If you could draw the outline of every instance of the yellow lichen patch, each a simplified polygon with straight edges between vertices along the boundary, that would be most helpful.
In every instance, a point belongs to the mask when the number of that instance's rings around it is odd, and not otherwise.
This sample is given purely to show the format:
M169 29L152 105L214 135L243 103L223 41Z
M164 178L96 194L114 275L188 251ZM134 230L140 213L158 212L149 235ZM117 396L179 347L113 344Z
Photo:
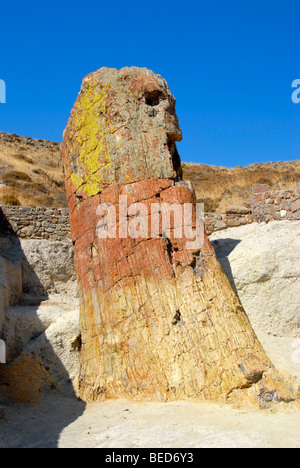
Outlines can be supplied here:
M84 190L87 196L93 196L100 192L102 180L101 171L105 166L108 170L112 166L109 151L109 146L105 139L105 135L113 132L113 127L106 118L106 104L105 100L110 86L108 85L100 89L91 81L85 90L79 97L72 115L73 121L73 133L79 149L79 156L75 162L75 169L71 176L71 180L77 190Z

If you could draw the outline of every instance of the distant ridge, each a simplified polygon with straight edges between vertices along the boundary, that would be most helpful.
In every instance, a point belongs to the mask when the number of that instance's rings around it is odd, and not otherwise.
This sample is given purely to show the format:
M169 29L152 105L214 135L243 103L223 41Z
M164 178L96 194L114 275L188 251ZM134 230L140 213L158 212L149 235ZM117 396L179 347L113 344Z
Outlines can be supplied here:
M64 177L60 153L60 143L41 139L34 139L28 136L24 137L18 135L0 132L0 204L5 205L35 206L46 207L67 207L67 203L64 190ZM184 178L192 181L199 201L204 201L206 211L225 211L226 206L236 204L250 207L250 202L252 186L257 183L268 183L272 189L280 189L285 190L298 188L300 183L300 160L287 162L254 163L246 167L240 166L233 168L219 167L211 165L183 163Z

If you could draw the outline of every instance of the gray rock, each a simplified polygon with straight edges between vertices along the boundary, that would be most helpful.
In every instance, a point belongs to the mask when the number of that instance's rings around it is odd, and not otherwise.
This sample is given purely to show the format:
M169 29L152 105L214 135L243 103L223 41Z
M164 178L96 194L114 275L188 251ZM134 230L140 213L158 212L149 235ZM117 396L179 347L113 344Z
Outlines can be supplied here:
M77 286L74 268L74 256L72 242L57 242L37 239L31 240L25 239L20 241L22 248L32 272L28 271L24 279L27 290L34 292L38 290L40 284L50 294L58 294L66 296L72 299L77 297Z
M300 221L274 221L269 224L260 225L256 223L215 233L211 236L218 258L238 295L254 329L276 336L282 336L299 337L300 329Z
M249 214L251 213L251 209L244 206L236 205L226 206L226 213L229 214Z
M47 371L54 386L69 396L74 395L78 366L78 357L81 341L80 337L79 312L73 261L73 250L71 242L48 242L44 240L20 240L15 237L0 237L0 338L5 341L7 361L11 367L16 363L21 366L29 360L38 364ZM5 387L5 393L9 392L9 387ZM22 386L22 377L19 383Z
M215 229L222 230L227 228L226 222L225 224L222 220L217 220L214 226Z

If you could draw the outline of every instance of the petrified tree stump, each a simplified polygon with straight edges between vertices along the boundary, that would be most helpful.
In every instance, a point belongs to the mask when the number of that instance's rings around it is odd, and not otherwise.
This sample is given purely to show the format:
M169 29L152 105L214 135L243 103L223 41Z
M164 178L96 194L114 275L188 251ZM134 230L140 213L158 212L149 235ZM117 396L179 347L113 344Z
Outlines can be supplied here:
M127 68L120 70L103 68L85 78L65 131L62 151L70 213L80 300L82 336L79 393L85 401L101 400L105 398L128 397L149 400L171 400L189 397L205 400L242 400L263 406L273 401L292 400L295 396L278 375L257 338L215 255L214 251L205 233L203 246L188 244L188 236L178 234L180 217L173 216L168 230L162 225L163 207L171 205L183 213L186 206L195 206L195 195L190 185L182 181L181 161L175 144L182 138L175 110L175 101L164 79L147 69ZM131 235L126 238L125 223L130 225ZM196 228L196 217L194 208L191 227ZM141 203L147 208L141 214ZM152 219L161 221L157 226ZM109 216L113 219L109 228Z

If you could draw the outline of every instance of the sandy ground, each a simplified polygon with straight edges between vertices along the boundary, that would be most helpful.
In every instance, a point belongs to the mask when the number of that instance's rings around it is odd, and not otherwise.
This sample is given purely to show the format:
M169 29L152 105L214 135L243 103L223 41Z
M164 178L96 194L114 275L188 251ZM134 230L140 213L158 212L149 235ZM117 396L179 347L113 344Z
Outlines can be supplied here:
M300 411L290 408L260 411L237 409L224 405L186 401L167 403L141 403L123 400L112 401L90 405L86 405L75 399L67 399L54 393L49 395L39 404L33 406L27 405L10 405L5 408L6 418L0 422L0 448L170 448L300 448Z
M227 405L189 401L166 403L144 403L122 400L86 405L75 398L65 398L55 390L44 395L39 404L8 404L4 407L5 419L0 421L0 448L174 448L300 448L300 410L278 407L272 410L261 410L237 409ZM276 367L294 377L300 383L300 359L293 359L293 339L260 334L261 341Z

